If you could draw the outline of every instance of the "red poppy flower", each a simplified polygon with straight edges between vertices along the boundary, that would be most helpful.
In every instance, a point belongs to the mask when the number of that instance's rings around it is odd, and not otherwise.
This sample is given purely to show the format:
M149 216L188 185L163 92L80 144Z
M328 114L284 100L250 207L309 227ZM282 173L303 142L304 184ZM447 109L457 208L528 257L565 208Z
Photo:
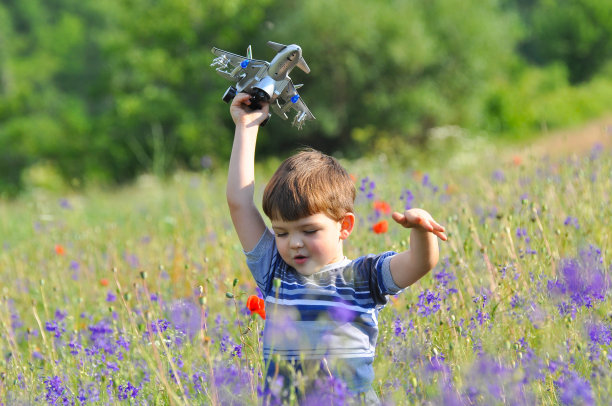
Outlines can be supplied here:
M381 220L372 226L372 231L373 229L374 233L379 234L386 233L388 230L388 222L385 220Z
M250 295L252 296L249 296L246 303L246 307L251 311L251 314L257 313L258 314L265 320L266 316L265 311L265 304L264 300L254 295Z
M56 253L56 254L60 255L64 255L65 253L65 249L62 245L58 244L56 244L54 248Z
M109 285L109 283L108 279L104 278L100 279L100 285L105 287Z
M375 210L381 213L386 214L390 214L391 212L391 206L387 202L378 200L380 201L374 201L373 205Z

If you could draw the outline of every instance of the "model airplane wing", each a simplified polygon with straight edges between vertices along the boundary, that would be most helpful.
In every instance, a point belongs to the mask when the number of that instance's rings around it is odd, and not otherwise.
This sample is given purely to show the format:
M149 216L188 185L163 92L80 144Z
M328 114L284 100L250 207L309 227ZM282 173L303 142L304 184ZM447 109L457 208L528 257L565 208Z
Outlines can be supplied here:
M315 120L314 116L308 108L305 102L301 98L291 80L290 78L289 80L279 97L284 103L282 106L278 103L272 105L274 111L280 116L285 119L287 119L287 113L290 109L294 109L297 112L293 122L296 127L301 128L306 120Z
M211 65L216 67L217 72L228 79L236 81L244 79L246 77L255 76L260 69L268 67L269 63L265 61L252 59L242 56L213 47L212 52L217 56Z

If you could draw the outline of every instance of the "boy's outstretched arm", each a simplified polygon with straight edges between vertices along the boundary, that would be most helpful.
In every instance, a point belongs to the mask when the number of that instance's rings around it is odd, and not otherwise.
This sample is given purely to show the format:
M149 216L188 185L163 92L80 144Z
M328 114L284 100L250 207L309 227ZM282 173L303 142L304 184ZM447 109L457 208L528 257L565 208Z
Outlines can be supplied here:
M431 270L437 264L439 255L437 236L445 242L447 239L444 228L435 221L429 213L421 209L412 209L406 210L403 214L396 212L391 215L395 221L406 228L412 228L410 236L410 248L406 251L400 253L392 257L390 263L391 273L394 281L398 287L404 288L414 283Z
M228 173L226 189L226 196L233 224L244 250L248 252L255 247L266 228L264 221L254 202L254 167L256 140L259 126L268 116L269 104L264 104L261 110L251 110L247 107L250 103L248 94L240 93L234 99L230 108L232 118L236 126Z

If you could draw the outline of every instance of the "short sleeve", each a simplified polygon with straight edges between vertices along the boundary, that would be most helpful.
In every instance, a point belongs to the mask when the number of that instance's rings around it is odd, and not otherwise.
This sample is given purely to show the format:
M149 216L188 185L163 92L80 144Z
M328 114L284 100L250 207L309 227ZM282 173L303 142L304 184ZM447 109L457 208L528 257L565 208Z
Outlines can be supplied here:
M390 260L397 252L389 251L378 255L369 255L359 258L354 261L354 269L361 280L366 280L373 298L377 304L387 304L387 295L394 295L400 293L403 289L397 286L393 280L390 269Z
M245 252L247 265L258 286L264 295L267 295L270 288L270 283L272 279L273 270L272 264L277 252L274 236L270 230L266 228L260 239L254 248L250 252Z
M391 258L395 254L393 251L392 255L386 256L383 260L381 272L381 281L384 288L382 289L389 294L394 295L400 293L403 289L396 285L392 277L390 266Z

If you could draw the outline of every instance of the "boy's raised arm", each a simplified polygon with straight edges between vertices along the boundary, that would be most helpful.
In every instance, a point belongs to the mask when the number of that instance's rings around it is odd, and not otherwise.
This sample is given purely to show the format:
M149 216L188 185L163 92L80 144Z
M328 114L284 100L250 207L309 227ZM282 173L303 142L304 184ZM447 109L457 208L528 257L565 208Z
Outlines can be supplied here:
M226 196L233 224L244 250L248 252L255 247L267 227L262 217L254 202L254 166L256 139L260 123L268 117L268 104L263 105L262 109L253 111L248 108L250 95L241 92L234 99L229 109L236 126L228 173L226 189Z
M430 271L437 264L439 256L437 237L445 241L447 240L444 228L435 221L429 213L421 209L411 209L406 211L402 214L397 212L393 213L393 219L401 225L407 228L412 228L410 236L410 246L409 250L399 253L391 258L390 267L392 278L398 287L404 288L414 283Z

